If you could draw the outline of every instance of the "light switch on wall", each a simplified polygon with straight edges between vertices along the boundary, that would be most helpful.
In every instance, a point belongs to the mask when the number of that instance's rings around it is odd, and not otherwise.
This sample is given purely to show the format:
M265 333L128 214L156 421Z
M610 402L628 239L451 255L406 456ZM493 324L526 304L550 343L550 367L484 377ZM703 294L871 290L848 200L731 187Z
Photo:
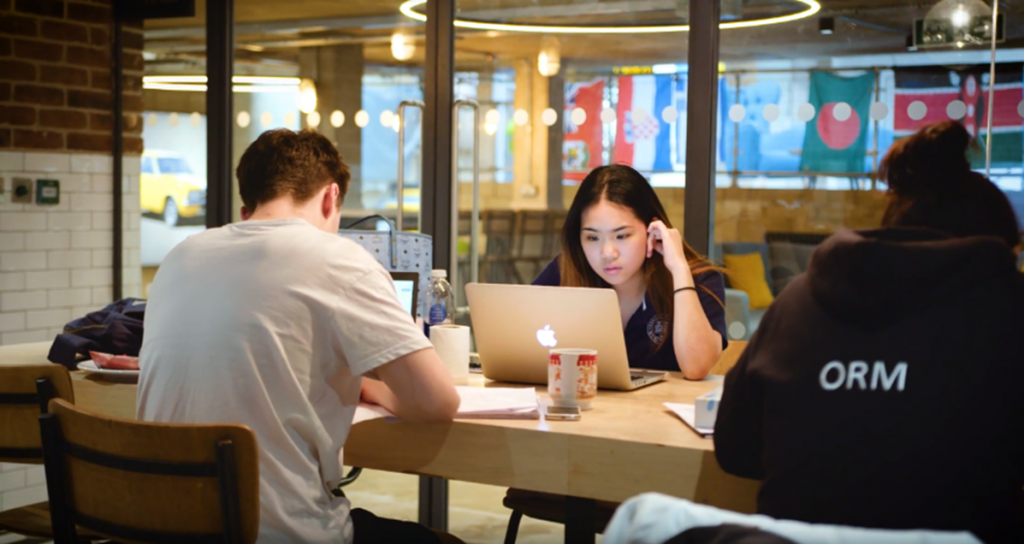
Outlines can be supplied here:
M16 203L21 203L32 204L32 180L25 178L13 178L11 197L11 202Z

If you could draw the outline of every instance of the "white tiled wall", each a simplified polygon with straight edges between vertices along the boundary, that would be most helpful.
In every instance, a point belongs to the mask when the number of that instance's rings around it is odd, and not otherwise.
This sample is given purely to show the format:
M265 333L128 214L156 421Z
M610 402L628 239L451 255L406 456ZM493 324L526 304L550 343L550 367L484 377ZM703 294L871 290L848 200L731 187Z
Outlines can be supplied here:
M107 305L113 297L112 247L113 243L112 160L111 156L88 154L0 152L1 201L0 206L0 345L53 340L66 322ZM140 162L138 157L127 157L123 163L124 249L123 296L141 296L141 273L139 241L139 184ZM0 511L46 500L45 482L41 466L0 463ZM57 205L11 204L13 177L60 180L61 202Z
M12 509L45 501L47 497L44 468L40 465L25 465L6 463L0 463L0 511Z

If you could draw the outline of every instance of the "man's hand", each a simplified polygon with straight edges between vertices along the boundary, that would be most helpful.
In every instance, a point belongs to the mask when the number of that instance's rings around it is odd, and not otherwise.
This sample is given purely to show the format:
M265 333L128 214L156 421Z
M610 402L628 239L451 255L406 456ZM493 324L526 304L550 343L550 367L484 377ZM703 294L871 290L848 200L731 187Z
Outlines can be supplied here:
M426 348L406 355L377 368L376 372L383 383L364 378L362 392L363 398L370 402L374 402L386 408L405 421L416 422L447 422L452 420L459 407L460 399L453 385L449 372L433 348Z
M395 397L387 385L375 379L369 378L364 376L361 389L361 400L364 402L381 406L393 412L395 408Z

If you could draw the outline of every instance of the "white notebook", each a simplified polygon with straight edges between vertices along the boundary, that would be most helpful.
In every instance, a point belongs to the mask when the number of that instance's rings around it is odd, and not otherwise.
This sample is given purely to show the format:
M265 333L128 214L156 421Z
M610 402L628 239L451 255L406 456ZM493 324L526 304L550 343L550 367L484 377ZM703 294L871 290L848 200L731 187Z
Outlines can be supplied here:
M455 419L539 419L540 415L538 399L535 389L531 387L521 388L496 388L455 386L461 400L460 406ZM353 424L380 418L398 420L396 416L382 407L360 402L355 415Z

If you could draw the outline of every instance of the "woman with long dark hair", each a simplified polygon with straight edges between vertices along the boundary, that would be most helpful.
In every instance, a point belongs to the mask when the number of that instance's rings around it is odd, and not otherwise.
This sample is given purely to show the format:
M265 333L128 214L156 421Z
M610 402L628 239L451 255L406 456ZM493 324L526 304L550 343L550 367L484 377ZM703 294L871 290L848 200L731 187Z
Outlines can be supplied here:
M955 121L943 121L923 128L913 136L897 141L880 163L879 174L888 184L888 204L882 219L882 227L909 227L928 228L959 237L984 235L997 237L1016 250L1020 242L1018 219L1004 192L982 174L972 171L967 152L975 144L964 126Z
M896 143L881 162L880 175L889 185L882 229L861 231L841 230L817 247L806 273L796 278L770 307L740 359L726 377L714 433L716 459L725 472L761 480L757 511L777 518L862 527L901 529L969 530L987 544L1024 542L1019 516L1024 473L1024 345L1020 342L1021 312L1024 307L1024 276L1016 269L1013 249L1019 244L1017 216L1003 192L984 176L972 171L968 152L973 140L964 126L952 121L931 125Z
M568 212L561 236L562 253L533 281L535 285L606 288L613 288L618 296L630 367L680 371L689 379L702 379L718 360L727 343L724 308L724 282L718 269L688 246L671 223L653 188L639 172L623 164L596 168L583 180Z

